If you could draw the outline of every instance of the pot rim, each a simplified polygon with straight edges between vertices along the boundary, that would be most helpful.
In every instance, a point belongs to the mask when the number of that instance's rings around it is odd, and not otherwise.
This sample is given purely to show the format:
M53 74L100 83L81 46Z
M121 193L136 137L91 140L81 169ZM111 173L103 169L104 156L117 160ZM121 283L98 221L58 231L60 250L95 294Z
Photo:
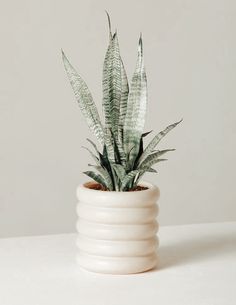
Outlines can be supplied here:
M122 196L130 196L133 194L141 194L139 193L146 194L151 193L154 191L159 191L159 188L155 185L149 182L145 181L141 181L137 184L140 186L143 186L148 188L148 189L136 191L106 191L98 190L86 187L86 184L90 183L94 183L93 182L92 180L85 182L78 185L77 189L80 189L87 192L93 192L95 195L95 193L100 194L102 193L104 195L113 194L111 195L117 194L114 196L118 196L122 194Z
M160 191L158 187L149 182L144 181L140 181L139 185L148 187L148 189L144 190L128 192L128 191L123 192L115 191L104 191L91 189L85 186L86 182L78 186L76 191L78 202L84 202L91 205L101 207L115 207L124 208L147 207L151 206L159 199L160 195Z

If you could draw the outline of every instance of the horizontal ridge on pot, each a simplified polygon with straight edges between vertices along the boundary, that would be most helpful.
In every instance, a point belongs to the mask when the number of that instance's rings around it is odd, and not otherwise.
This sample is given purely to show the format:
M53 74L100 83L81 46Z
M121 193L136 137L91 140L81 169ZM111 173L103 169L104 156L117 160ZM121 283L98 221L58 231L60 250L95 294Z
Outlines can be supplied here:
M84 252L91 254L102 256L114 256L119 257L140 256L144 256L155 252L158 244L158 240L156 236L148 239L142 240L110 240L92 239L85 236L79 233L77 240L77 247Z
M107 224L88 221L84 219L80 218L77 222L76 226L78 233L85 235L91 238L95 238L109 240L139 240L147 239L154 236L158 231L158 224L156 220L154 220L151 222L143 224L132 224L132 231L129 224Z
M77 207L77 213L80 218L85 219L92 222L118 224L143 224L148 223L154 220L158 213L158 209L157 205L153 204L152 206L139 208L120 208L116 207L112 208L92 206L84 202L80 202Z

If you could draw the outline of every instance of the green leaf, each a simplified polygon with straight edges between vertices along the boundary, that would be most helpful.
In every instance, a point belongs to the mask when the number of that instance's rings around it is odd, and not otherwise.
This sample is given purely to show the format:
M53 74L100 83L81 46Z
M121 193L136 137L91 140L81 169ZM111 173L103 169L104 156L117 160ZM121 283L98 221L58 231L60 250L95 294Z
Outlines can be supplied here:
M138 58L135 71L132 79L128 99L127 111L125 119L124 130L124 146L126 154L130 153L130 161L133 165L139 151L140 139L142 135L145 121L146 108L147 100L147 86L146 75L144 66L143 55L142 39L140 36L139 43L138 54ZM132 147L135 147L131 150L131 149Z
M108 12L105 10L108 20L109 33L110 41L112 38L111 24L111 22L110 17Z
M149 154L153 152L153 151L157 145L166 134L168 133L179 124L179 123L183 121L181 120L177 122L168 126L162 131L157 134L151 141L147 147L145 149L140 159L139 160L138 164L140 164Z
M101 144L103 144L104 140L104 136L103 129L97 109L95 104L92 98L92 96L86 84L77 72L70 63L62 50L62 57L65 69L75 95L76 99L85 118L89 127Z
M155 155L154 154L150 155L150 156L146 158L145 162L143 162L139 168L139 170L145 172L151 168L154 164L164 161L167 161L167 159L162 159L157 156L153 156Z
M110 41L106 54L104 62L103 71L103 106L105 117L105 128L111 129L116 137L117 137L119 121L120 104L121 96L121 62L120 57L119 46L117 37L117 33L115 33Z
M104 139L106 150L108 158L111 162L115 162L115 155L112 134L111 130L109 128L105 128Z
M152 168L148 168L150 169L146 170L146 172L154 173L158 173L157 172L155 169Z
M118 164L112 164L110 165L114 168L115 172L120 180L121 181L123 180L126 174L126 172L123 166Z
M140 140L139 151L136 158L133 168L134 169L136 169L138 164L138 161L141 156L143 153L143 137L141 137Z
M175 149L167 149L163 150L159 150L147 156L141 163L140 165L140 162L137 168L140 169L145 168L149 168L154 164L156 163L155 160L158 160L159 157L166 153L171 151L175 151ZM150 161L155 163L153 163L149 164Z
M85 149L90 153L90 154L98 166L100 164L99 159L90 149L84 146L81 147Z
M102 176L92 171L84 171L86 172L82 172L94 180L98 183L102 185L106 188L107 188L107 186L105 182L105 181Z
M102 153L100 157L101 163L101 164L108 172L111 178L113 185L113 189L112 189L113 191L116 187L116 179L115 179L113 170L111 164L112 163L111 159L109 159L107 148L106 144L105 146L104 144L103 151L103 155Z
M108 172L108 171L101 166L93 165L89 164L89 166L91 166L95 168L101 175L104 180L106 185L109 190L112 190L113 189L113 185L112 180L109 173Z
M121 65L121 98L120 103L119 126L119 130L122 130L125 122L125 118L127 110L127 104L128 100L129 88L127 76L122 59L120 57Z
M123 149L122 144L119 137L117 139L111 130L112 141L113 145L114 157L116 163L121 164L125 166L126 164L126 157Z
M142 136L142 138L146 137L148 135L153 131L151 129L151 131L143 133Z
M132 189L133 182L136 176L139 172L138 170L133 170L135 171L130 171L124 178L122 182L121 189L122 191L126 191L127 189L128 184L130 189L131 187Z
M129 88L128 81L126 73L122 59L120 57L121 65L121 96L119 114L119 119L118 134L116 138L118 150L119 150L121 161L124 166L126 165L126 157L124 149L123 136L123 131L127 109L127 107Z
M100 155L100 153L96 145L93 141L88 138L86 140L93 146L98 155Z

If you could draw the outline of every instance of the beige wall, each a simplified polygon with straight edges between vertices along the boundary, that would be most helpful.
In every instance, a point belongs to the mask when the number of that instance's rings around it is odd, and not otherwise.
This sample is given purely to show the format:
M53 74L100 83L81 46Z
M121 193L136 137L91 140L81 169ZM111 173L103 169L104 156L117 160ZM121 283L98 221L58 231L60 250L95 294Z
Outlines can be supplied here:
M105 9L111 13L113 26L118 28L121 51L129 76L134 69L139 31L143 32L145 57L149 86L149 101L146 130L158 131L167 125L183 117L185 121L165 139L160 147L177 148L176 152L169 155L169 161L159 166L159 175L146 177L160 186L162 195L160 202L160 221L163 225L236 220L236 199L235 136L236 132L235 53L236 5L234 0L213 0L123 1L99 1L13 0L1 2L0 17L1 46L0 54L0 237L9 236L70 232L74 230L76 201L75 190L77 184L86 179L82 174L90 157L80 147L86 143L85 138L90 135L80 113L62 67L60 52L61 46L87 82L97 103L101 105L101 80L102 64L108 36Z

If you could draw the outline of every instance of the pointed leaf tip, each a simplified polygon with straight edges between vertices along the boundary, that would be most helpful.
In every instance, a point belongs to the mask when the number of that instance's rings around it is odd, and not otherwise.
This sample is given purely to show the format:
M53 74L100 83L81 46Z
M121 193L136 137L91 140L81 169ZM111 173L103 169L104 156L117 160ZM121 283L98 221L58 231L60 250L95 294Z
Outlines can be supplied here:
M105 10L105 12L107 16L108 21L109 33L110 39L112 39L112 34L111 25L111 21L109 13Z
M138 46L138 50L141 54L142 56L143 52L143 46L142 35L140 32L140 36Z
M142 33L140 33L139 41L139 45L143 46L142 45Z

